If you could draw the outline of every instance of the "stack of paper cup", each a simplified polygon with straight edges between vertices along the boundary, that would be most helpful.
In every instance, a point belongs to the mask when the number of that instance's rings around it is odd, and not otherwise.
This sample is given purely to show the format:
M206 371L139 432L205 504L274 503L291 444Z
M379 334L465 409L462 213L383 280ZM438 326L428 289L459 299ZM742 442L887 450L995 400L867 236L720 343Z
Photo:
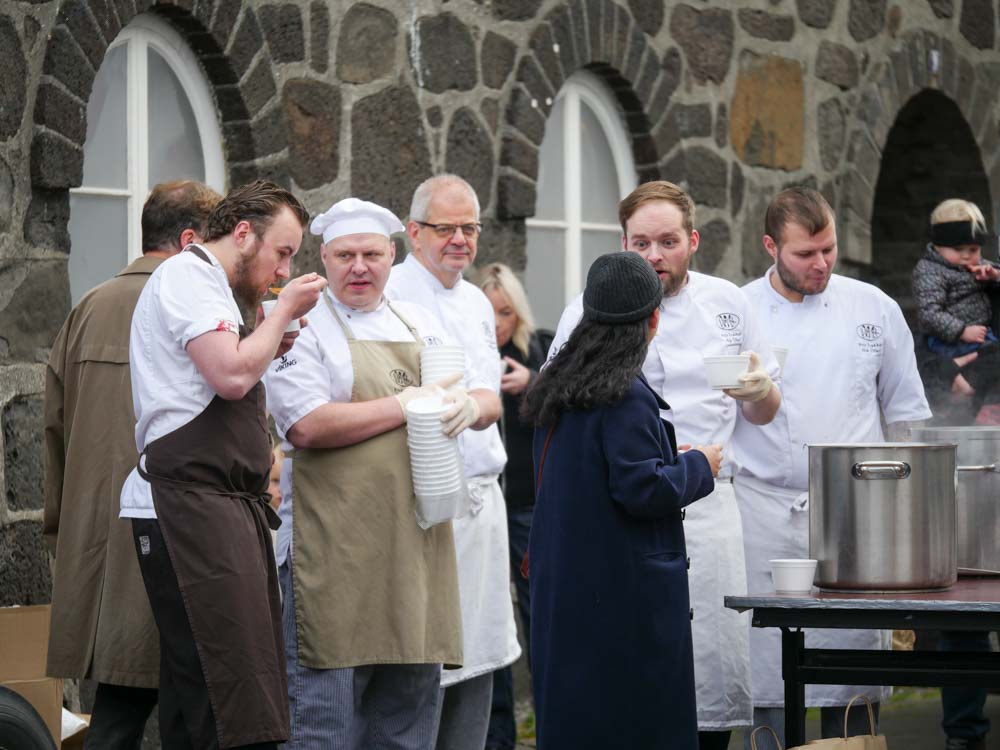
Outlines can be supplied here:
M448 438L442 431L441 416L448 407L439 396L412 400L407 406L407 433L418 524L425 529L439 523L466 515L471 507L456 438Z
M465 365L464 347L452 345L436 345L423 347L420 352L421 378L421 385L430 385L456 373L461 373L464 377Z

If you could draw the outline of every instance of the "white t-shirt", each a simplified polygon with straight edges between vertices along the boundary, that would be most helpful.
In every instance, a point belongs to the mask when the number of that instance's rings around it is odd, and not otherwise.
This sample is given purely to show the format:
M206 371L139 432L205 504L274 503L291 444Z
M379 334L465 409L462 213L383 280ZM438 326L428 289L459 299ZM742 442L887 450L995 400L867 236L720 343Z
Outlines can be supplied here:
M211 262L207 263L193 252L185 251L167 260L156 269L142 291L133 314L130 335L130 362L133 403L137 423L135 429L136 448L140 453L153 441L178 429L202 413L216 394L185 350L188 343L204 333L215 331L229 331L237 335L243 320L224 269L208 249L201 247ZM120 518L156 518L150 486L134 468L124 483L120 500Z
M724 464L719 476L731 476L733 463L740 460L729 445L737 421L743 421L738 401L709 386L703 356L737 354L749 350L756 352L773 380L778 381L778 365L771 352L770 346L757 324L752 309L738 287L726 280L690 271L687 282L677 294L662 300L658 330L649 347L643 370L650 385L672 407L661 415L674 425L678 443L703 444L720 443L726 448ZM583 315L582 294L568 305L561 318L549 353L550 359L565 342Z
M499 394L501 372L500 357L496 343L495 320L492 304L478 287L462 279L451 289L447 288L413 256L409 255L404 262L393 267L385 292L391 300L406 300L418 304L433 313L449 336L464 347L469 365L463 385L467 389L489 389ZM466 430L458 437L467 478L500 474L506 462L506 453L497 427L494 423L484 430Z
M808 489L808 443L883 442L880 409L888 423L929 419L931 415L915 360L912 335L897 303L873 285L833 274L824 293L806 296L802 303L792 303L776 292L769 281L773 266L766 275L742 288L771 344L789 347L782 380L782 404L773 422L763 426L738 425L734 440L741 456L742 473L776 485L802 490Z
M287 438L287 432L301 419L319 407L331 402L346 403L351 401L354 372L348 342L340 325L322 298L307 315L309 324L299 335L292 350L271 364L264 377L268 406L286 451L293 449ZM356 340L412 342L414 338L400 318L383 301L376 310L368 312L356 310L344 305L327 290L323 293L330 299L342 321L348 326ZM281 479L282 501L278 511L283 523L278 531L276 559L279 566L286 558L292 535L292 480L293 458L287 456L282 463ZM417 330L421 339L428 345L453 343L429 311L408 302L393 302L393 308Z

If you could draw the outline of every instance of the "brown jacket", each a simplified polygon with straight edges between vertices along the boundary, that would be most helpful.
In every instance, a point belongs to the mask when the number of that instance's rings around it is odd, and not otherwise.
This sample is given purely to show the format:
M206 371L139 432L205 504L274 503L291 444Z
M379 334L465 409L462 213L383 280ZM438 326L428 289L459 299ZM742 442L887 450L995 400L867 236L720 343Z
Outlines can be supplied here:
M91 679L119 685L153 688L158 687L159 638L142 581L129 522L118 518L121 487L137 460L129 364L129 342L132 312L145 284L162 259L142 256L112 279L89 292L71 312L53 344L47 370L45 402L45 431L47 458L44 534L56 560L47 671L50 676Z

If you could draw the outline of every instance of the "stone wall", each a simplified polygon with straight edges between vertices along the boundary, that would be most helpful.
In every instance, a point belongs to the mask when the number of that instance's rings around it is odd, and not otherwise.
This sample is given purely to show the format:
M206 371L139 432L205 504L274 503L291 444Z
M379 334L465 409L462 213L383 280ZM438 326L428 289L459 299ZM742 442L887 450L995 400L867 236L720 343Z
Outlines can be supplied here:
M39 533L42 473L40 403L47 349L68 310L68 189L80 183L87 98L108 45L134 16L151 10L171 22L200 59L216 99L231 184L262 175L290 186L315 211L348 194L378 200L404 215L415 184L433 172L449 170L464 174L480 193L486 226L480 260L502 259L524 270L524 219L532 215L545 117L565 78L586 67L606 82L620 103L641 179L663 177L685 184L697 201L703 241L696 266L737 281L760 274L768 262L760 247L763 207L783 186L806 183L822 189L837 209L843 267L850 273L876 276L872 216L883 151L898 114L910 98L929 87L952 100L979 152L982 189L996 197L999 185L997 93L1000 72L994 4L988 0L761 0L666 2L655 0L372 0L365 2L190 0L25 0L0 4L0 243L0 604L45 601L50 581ZM318 245L308 237L298 267L316 267Z

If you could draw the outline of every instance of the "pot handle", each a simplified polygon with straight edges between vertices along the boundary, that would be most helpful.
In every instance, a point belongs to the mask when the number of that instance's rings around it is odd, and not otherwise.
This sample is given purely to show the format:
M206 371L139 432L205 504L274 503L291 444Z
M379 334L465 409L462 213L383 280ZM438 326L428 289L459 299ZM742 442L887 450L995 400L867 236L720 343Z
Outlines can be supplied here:
M855 479L875 480L880 479L905 479L911 474L911 468L908 463L899 461L865 461L856 463L852 466L851 473Z
M985 472L1000 473L1000 465L997 463L986 465L979 465L957 466L956 469L960 472Z

